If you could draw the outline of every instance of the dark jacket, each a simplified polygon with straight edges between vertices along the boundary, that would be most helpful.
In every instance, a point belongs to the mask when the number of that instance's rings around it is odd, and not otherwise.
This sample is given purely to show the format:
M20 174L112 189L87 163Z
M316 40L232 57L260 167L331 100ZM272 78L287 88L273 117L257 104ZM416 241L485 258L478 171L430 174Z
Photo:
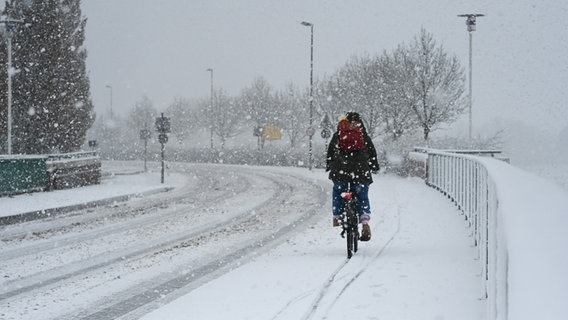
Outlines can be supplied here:
M334 133L328 146L326 164L326 171L329 171L329 179L335 181L372 183L373 182L371 173L379 170L376 150L372 141L364 130L364 148L356 151L343 151L338 148L338 132Z

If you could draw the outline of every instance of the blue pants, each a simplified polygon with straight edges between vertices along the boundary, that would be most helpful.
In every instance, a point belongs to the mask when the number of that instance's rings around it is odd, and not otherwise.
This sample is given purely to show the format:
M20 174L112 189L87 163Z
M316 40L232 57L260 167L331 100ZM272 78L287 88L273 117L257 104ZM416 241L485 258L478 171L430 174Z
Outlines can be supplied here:
M361 223L367 223L370 219L370 205L368 195L369 183L346 182L338 181L333 181L332 204L332 211L334 216L340 216L343 212L343 198L341 197L341 193L351 190L354 194L355 198L356 210L359 214ZM348 187L351 183L351 188Z

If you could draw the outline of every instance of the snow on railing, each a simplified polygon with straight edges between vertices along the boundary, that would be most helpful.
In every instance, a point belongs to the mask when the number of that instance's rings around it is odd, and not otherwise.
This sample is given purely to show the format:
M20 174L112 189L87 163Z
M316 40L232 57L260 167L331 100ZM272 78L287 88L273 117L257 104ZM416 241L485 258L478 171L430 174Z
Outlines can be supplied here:
M49 162L66 161L70 161L82 159L87 159L98 158L97 152L95 151L82 151L78 152L69 153L57 154L51 154L47 155L47 161Z
M483 287L482 297L487 299L489 319L507 319L507 277L508 259L504 228L502 218L498 212L499 202L497 197L496 186L486 167L475 156L428 150L428 166L427 184L437 189L450 198L464 215L470 227L477 250L477 255L480 265L480 271L483 281Z
M566 319L568 315L566 296L568 289L568 233L568 193L557 185L494 158L427 150L427 184L439 190L453 200L467 220L476 246L483 284L482 297L486 298L488 314L486 318L499 320Z

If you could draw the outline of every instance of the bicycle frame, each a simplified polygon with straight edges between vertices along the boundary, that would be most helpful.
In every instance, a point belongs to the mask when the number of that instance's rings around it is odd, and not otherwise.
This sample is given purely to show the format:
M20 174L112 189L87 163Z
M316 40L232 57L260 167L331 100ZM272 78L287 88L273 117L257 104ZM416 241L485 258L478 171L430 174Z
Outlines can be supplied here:
M348 192L344 192L340 195L343 199L344 207L343 205L344 214L341 223L342 227L342 231L341 235L344 239L347 234L347 257L350 258L352 257L353 253L357 252L358 248L359 233L358 228L359 221L359 217L356 211L355 205L355 201L353 192L349 191Z

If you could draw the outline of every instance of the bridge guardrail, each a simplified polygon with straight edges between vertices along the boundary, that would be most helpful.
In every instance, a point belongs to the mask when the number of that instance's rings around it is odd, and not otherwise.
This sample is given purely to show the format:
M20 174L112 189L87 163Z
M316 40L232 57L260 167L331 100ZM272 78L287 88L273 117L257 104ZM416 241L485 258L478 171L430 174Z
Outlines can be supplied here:
M503 219L499 214L499 204L495 183L485 167L475 156L430 150L428 151L426 183L441 192L454 202L463 214L469 225L477 250L477 256L480 266L480 271L483 281L483 289L482 296L487 299L489 319L507 319L507 301L508 297L507 286L508 258Z

